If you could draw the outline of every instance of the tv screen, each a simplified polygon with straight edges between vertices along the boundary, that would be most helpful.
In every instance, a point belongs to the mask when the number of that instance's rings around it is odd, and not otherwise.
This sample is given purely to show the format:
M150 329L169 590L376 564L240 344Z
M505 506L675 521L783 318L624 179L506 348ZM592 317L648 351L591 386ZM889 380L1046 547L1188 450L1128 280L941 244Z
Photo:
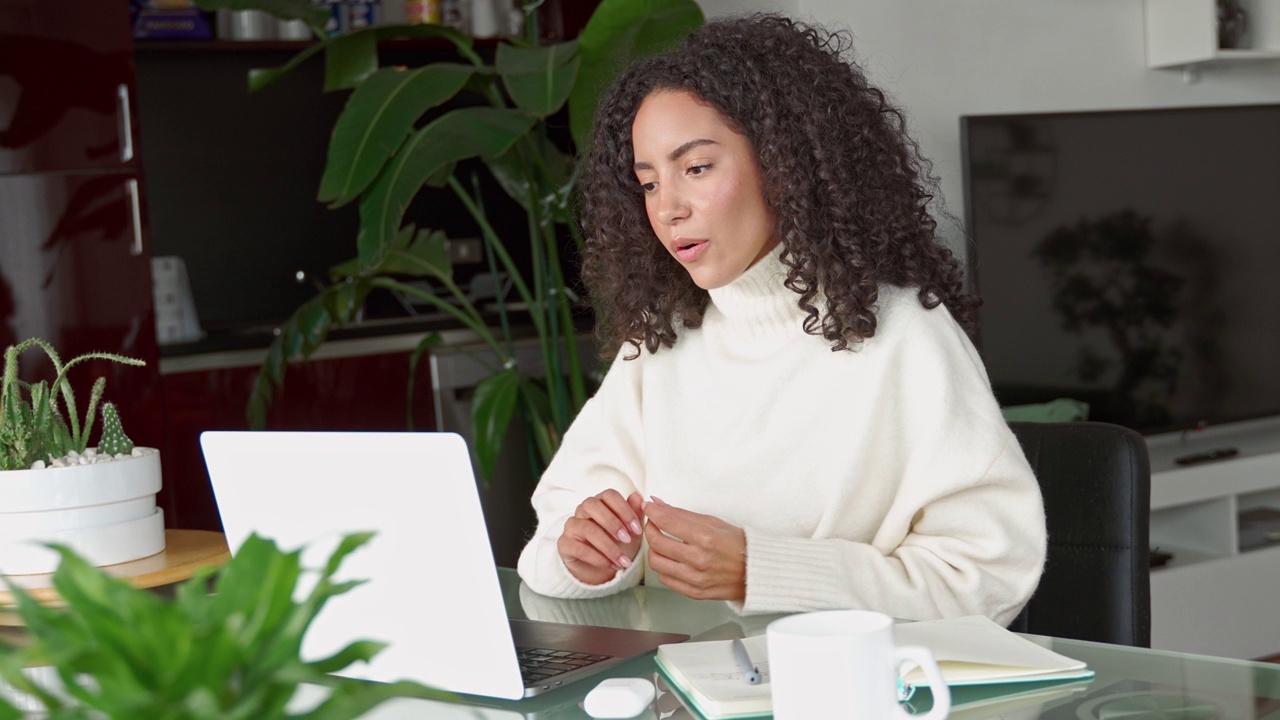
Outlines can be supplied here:
M1103 112L962 117L965 195L972 278L985 303L980 312L979 346L999 400L1006 406L1073 397L1090 404L1090 419L1118 423L1148 434L1280 414L1280 143L1280 104Z

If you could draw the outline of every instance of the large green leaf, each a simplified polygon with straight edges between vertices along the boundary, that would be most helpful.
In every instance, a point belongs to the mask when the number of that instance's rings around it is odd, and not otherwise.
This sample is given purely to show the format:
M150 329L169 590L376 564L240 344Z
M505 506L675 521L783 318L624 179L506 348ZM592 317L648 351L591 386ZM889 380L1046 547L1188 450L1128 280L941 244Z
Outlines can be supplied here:
M577 55L577 41L546 46L530 47L519 47L505 43L499 44L495 60L495 66L511 98L520 109L537 117L545 117L559 110L568 97L577 77L580 61Z
M350 97L334 128L317 200L337 207L348 203L366 189L406 137L423 113L451 98L463 87L474 70L471 66L447 63L436 63L413 70L388 68L377 71L366 79Z
M473 38L449 27L439 25L423 24L415 25L385 25L375 26L368 29L376 33L379 42L388 40L404 38L413 39L440 39L445 40L453 44L458 52L475 65L481 65L482 61L473 52Z
M282 387L289 362L309 357L325 340L334 323L350 322L361 307L371 288L367 278L357 278L351 281L336 283L300 306L288 320L279 327L279 333L272 341L254 384L246 410L246 415L251 429L261 429L266 426L267 413L274 399L276 388Z
M543 467L549 464L553 455L558 448L560 438L555 426L550 400L546 390L539 381L526 376L521 376L519 390L521 401L521 411L526 425L530 428L533 440Z
M295 55L283 65L269 68L252 68L248 74L248 87L251 92L261 90L279 81L311 57L321 52L326 46L327 42L318 42L312 44Z
M542 167L546 169L548 177L538 177L537 182L531 182L527 158L522 160L521 152L525 143L515 146L500 156L484 162L504 190L526 210L536 206L543 217L549 216L560 224L573 222L573 209L570 201L574 185L570 170L572 159L541 133L529 135L535 146L540 151Z
M431 25L406 25L402 26L377 26L354 31L313 43L280 66L269 68L256 68L249 71L249 90L259 90L277 82L306 60L322 51L326 52L325 90L353 87L377 69L377 43L395 38L439 38L452 43L460 54L477 67L483 63L472 48L472 39L450 28ZM237 0L245 2L266 2L269 0ZM201 0L211 2L228 0Z
M491 479L498 455L504 440L519 399L520 374L517 368L506 368L483 380L476 386L472 407L472 434L479 473L485 483Z
M569 98L570 128L579 150L586 149L598 99L610 81L633 59L672 48L679 40L704 22L703 12L693 0L603 0L579 36L579 47L582 64L577 81Z
M53 582L66 608L44 606L19 589L12 590L29 639L14 649L0 642L0 678L41 701L50 720L85 720L89 718L143 718L195 720L259 720L301 718L313 720L353 720L387 698L398 696L441 697L446 695L410 681L391 684L336 681L325 674L373 657L382 644L358 640L323 661L304 662L299 655L304 635L327 601L357 584L332 580L341 563L350 552L369 540L367 533L345 536L305 596L298 599L303 571L299 551L282 552L272 542L252 535L219 572L214 594L209 594L210 571L204 571L179 586L170 600L109 577L64 548L56 548L63 557ZM285 710L299 683L330 684L331 692L318 707L299 716ZM22 669L34 665L53 665L68 696L66 700L32 684ZM0 719L17 718L11 705L0 698Z
M535 119L514 110L489 107L470 107L450 111L410 136L392 161L362 198L360 205L361 227L357 240L361 268L368 268L379 264L389 251L399 229L404 212L421 187L445 165L473 157L491 158L502 154L531 128Z
M448 251L448 239L442 231L430 232L423 230L416 234L415 239L406 248L393 251L382 265L382 273L448 278L452 277L452 266Z
M356 87L378 69L377 42L377 35L371 28L341 35L328 42L326 47L324 88L325 92Z

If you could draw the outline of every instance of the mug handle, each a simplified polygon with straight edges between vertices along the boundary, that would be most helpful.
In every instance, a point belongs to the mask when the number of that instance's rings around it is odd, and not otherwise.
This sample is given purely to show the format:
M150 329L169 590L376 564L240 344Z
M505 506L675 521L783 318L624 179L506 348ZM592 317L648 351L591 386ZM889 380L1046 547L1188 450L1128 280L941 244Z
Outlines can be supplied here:
M899 705L895 710L898 717L913 720L944 720L948 715L951 705L951 693L932 654L927 648L920 646L901 646L894 649L895 667L899 667L908 660L920 666L925 673L933 700L933 705L929 712L923 715L912 715Z

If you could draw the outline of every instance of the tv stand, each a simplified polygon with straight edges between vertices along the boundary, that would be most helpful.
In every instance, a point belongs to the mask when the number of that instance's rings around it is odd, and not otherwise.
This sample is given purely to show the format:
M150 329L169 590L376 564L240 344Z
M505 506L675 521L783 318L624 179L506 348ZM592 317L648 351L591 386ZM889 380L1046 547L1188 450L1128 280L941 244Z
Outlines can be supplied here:
M1254 517L1263 509L1280 509L1280 417L1147 437L1152 469L1150 540L1152 548L1172 554L1168 562L1151 570L1152 618L1152 647L1163 649L1249 659L1280 654L1280 623L1276 622L1275 609L1280 593L1280 541L1255 543L1246 538L1243 550L1239 523L1242 512Z
M1226 459L1239 455L1239 449L1235 447L1219 447L1214 449L1203 451L1197 451L1175 458L1175 464L1180 465L1191 465L1200 463Z

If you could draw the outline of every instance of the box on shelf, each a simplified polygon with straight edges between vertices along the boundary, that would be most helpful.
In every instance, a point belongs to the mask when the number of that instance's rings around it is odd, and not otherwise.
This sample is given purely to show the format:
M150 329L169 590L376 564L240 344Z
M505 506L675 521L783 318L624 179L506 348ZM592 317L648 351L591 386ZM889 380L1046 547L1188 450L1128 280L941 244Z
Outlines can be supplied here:
M1259 507L1239 512L1238 535L1239 548L1242 552L1280 543L1280 508L1268 507Z
M133 32L133 36L138 39L210 39L214 36L207 14L195 7L192 0L132 0L130 6Z

